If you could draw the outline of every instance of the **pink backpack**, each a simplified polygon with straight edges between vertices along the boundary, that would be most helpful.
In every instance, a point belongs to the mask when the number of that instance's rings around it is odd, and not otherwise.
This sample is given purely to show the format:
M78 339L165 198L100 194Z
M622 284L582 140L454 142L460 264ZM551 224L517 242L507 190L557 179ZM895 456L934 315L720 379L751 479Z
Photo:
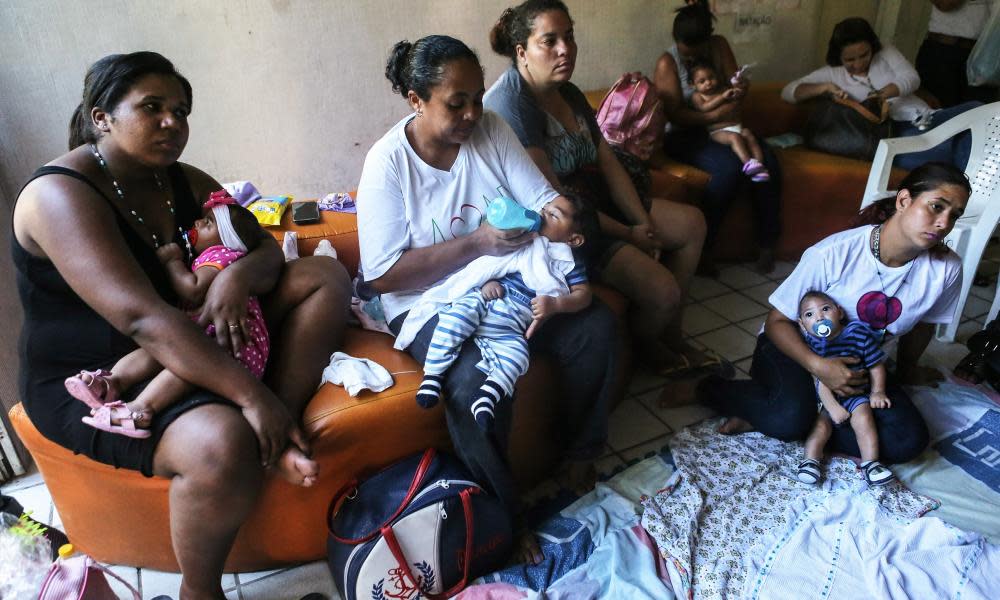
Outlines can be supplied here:
M609 144L643 160L647 160L661 141L666 120L657 92L651 81L639 72L630 72L621 76L608 92L602 101L597 114L597 121L604 136Z
M50 568L39 594L38 600L119 600L119 596L111 589L105 576L107 574L120 581L132 592L134 600L140 600L140 595L130 584L104 566L84 554L78 554L68 558L58 559Z

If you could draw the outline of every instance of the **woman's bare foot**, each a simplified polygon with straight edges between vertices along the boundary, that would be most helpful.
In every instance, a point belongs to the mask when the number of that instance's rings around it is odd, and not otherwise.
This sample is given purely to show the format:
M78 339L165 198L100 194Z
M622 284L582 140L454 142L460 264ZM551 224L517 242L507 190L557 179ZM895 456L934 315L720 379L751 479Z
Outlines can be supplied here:
M594 489L597 479L597 473L593 461L580 460L578 461L568 461L557 478L562 485L580 496L587 494Z
M727 435L739 434L749 432L754 430L753 426L748 422L738 417L728 417L726 421L718 428L717 432Z
M306 455L295 444L290 444L278 460L274 467L283 478L292 484L304 487L310 487L317 482L319 474L319 464Z
M540 548L537 537L533 532L526 530L517 535L516 546L516 561L529 565L537 565L545 558Z

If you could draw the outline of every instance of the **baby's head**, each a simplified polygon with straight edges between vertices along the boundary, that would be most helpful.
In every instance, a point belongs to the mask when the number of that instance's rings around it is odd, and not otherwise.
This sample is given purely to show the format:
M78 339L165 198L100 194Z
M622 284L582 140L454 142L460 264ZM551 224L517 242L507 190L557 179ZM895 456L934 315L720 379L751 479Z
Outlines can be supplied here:
M697 59L688 66L688 81L698 93L710 93L716 91L719 85L719 77L713 65L705 60Z
M809 291L802 298L799 305L799 323L805 333L814 337L825 338L834 338L841 332L844 312L838 304L825 293L817 291Z
M564 242L574 248L582 246L588 238L593 240L599 230L599 225L596 212L575 193L564 193L545 205L540 212L542 220L539 234L554 242Z
M260 229L258 221L251 211L237 204L232 204L217 204L205 210L203 217L195 221L194 226L189 232L189 238L196 256L208 248L217 245L223 245L232 249L239 249L236 241L240 241L248 253L260 245ZM230 234L235 234L236 240L231 239Z

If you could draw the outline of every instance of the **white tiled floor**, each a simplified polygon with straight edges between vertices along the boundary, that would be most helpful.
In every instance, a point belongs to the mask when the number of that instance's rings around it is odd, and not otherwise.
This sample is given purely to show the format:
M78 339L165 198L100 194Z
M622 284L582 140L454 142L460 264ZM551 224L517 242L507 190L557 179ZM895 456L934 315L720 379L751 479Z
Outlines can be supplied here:
M723 268L718 280L697 277L692 285L691 296L683 322L683 331L693 345L707 348L732 361L737 370L737 377L747 377L756 335L766 310L767 296L794 267L793 263L779 262L774 272L766 278L739 264ZM713 415L710 410L700 406L660 409L658 399L666 380L641 370L634 374L626 400L610 415L610 432L606 453L598 462L599 473L607 474L628 463L659 451L679 429ZM227 597L234 600L296 600L311 592L318 592L332 598L338 598L324 561L282 570L224 575L223 582ZM41 521L59 523L45 484L36 473L19 479L3 487L3 493L14 496ZM143 598L150 599L162 593L176 599L180 578L178 574L116 566L115 571L141 590ZM973 287L958 338L961 342L981 327L997 287ZM934 340L927 353L929 360L951 367L965 354L961 344L944 344ZM556 492L556 485L550 481L527 493L527 498L539 498ZM991 263L988 273L996 274L997 264Z

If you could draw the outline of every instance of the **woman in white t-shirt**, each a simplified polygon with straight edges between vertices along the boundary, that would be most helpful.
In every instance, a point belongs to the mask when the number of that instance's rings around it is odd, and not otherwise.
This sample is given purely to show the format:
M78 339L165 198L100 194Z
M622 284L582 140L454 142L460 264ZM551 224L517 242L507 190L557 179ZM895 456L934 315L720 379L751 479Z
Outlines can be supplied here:
M851 17L840 22L835 26L829 42L826 59L827 65L789 83L782 91L782 98L787 102L796 103L820 96L831 96L862 101L871 96L878 96L889 103L889 116L893 121L892 137L905 137L918 135L982 103L972 101L932 112L930 106L915 94L920 85L920 78L915 69L897 49L882 44L869 23L861 17ZM971 147L971 133L966 131L929 150L897 156L895 165L909 170L930 161L948 162L962 169L967 165Z
M495 229L483 220L488 201L504 193L535 211L559 195L532 161L508 125L496 114L483 111L484 79L478 58L464 43L451 37L437 35L395 44L386 67L386 76L414 110L371 147L365 161L357 196L361 266L366 282L380 295L391 329L397 335L408 312L423 292L481 255L506 255L532 242L537 233L512 234ZM566 451L568 484L578 489L594 484L593 461L602 453L607 435L607 413L615 366L614 316L604 304L597 300L581 312L553 316L531 337L530 352L548 354L558 366L561 395L551 398L560 412L559 436ZM506 458L511 402L498 406L493 435L480 430L467 406L450 400L474 398L487 375L476 367L482 358L478 346L469 341L447 373L444 386L447 421L454 448L476 479L501 499L513 514L518 509L518 492ZM426 323L406 350L423 364L438 317ZM520 536L520 557L535 564L542 558L534 536Z
M877 222L835 234L806 250L795 270L769 298L772 307L757 343L751 368L752 380L728 381L711 378L701 381L698 390L700 397L730 418L719 430L726 434L754 430L784 440L805 440L817 415L814 376L840 396L855 395L868 380L867 371L850 369L856 358L823 358L809 350L797 322L800 298L809 290L826 293L841 306L849 320L860 320L884 335L883 342L898 336L897 369L886 390L892 407L874 411L882 461L890 463L908 462L922 452L929 440L926 424L899 384L924 384L934 382L932 372L916 365L932 336L934 325L951 321L961 286L961 261L957 255L941 243L965 209L971 189L963 173L948 163L928 163L913 170L902 182L896 197L878 202L861 214L863 221ZM831 451L861 456L851 427L836 428L827 447Z

